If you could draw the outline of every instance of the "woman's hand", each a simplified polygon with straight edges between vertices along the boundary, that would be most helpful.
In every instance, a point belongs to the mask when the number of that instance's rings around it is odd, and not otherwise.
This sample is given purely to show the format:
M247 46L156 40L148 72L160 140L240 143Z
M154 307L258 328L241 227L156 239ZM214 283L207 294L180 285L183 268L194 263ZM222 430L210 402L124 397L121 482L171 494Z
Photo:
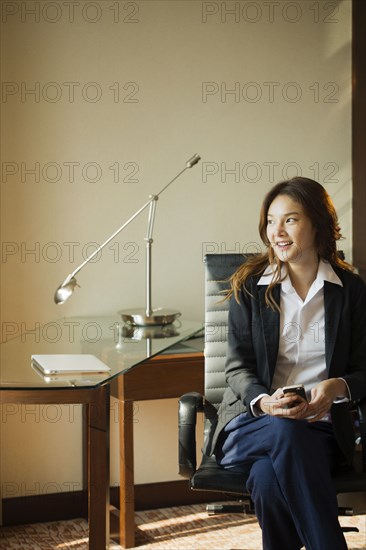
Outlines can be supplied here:
M345 383L343 380L335 378L331 378L320 383L311 390L311 399L308 408L308 415L312 417L309 418L309 422L314 422L319 420L325 416L329 412L333 402L336 398L345 397L349 394Z
M302 419L307 418L309 422L314 422L319 420L327 414L336 398L348 397L348 390L345 383L342 379L332 378L321 382L311 389L311 399L309 403L296 394L283 394L282 388L277 389L271 396L263 396L259 401L257 405L264 413L274 416L296 419Z
M308 410L309 406L307 402L296 394L290 394L284 395L282 388L278 388L271 396L264 396L258 401L257 405L263 412L272 416L282 417L294 419L301 419L309 415Z

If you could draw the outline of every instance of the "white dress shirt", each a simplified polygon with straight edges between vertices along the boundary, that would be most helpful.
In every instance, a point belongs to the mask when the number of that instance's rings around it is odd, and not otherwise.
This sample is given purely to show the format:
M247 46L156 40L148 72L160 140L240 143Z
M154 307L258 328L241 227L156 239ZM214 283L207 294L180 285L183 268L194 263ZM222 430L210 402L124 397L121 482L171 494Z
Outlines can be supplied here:
M320 259L317 275L309 290L305 300L301 299L292 284L288 274L281 283L280 304L280 334L278 354L275 371L272 383L271 394L277 389L288 385L303 384L309 400L310 400L310 390L320 382L328 378L325 357L325 335L324 280L343 286L341 281L329 263ZM262 285L268 285L271 281L274 274L272 266L268 266L257 284ZM251 401L251 408L254 415L261 414L255 404L264 394ZM343 402L349 399L341 398L334 402ZM329 415L321 420L330 420ZM282 265L283 276L286 268Z

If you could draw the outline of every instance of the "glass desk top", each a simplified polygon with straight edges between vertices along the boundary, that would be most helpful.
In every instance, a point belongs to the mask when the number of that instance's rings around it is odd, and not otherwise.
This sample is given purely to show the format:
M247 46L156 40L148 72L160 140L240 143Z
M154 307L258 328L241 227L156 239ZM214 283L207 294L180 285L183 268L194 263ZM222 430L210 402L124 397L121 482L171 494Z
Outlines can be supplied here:
M178 319L174 324L159 327L152 338L152 329L145 329L128 327L121 322L119 317L88 317L66 318L36 326L34 330L25 331L19 336L0 345L0 390L62 389L98 387L110 381L148 359L187 339L199 334L203 328L203 323ZM93 354L112 369L107 373L64 374L43 376L32 366L31 357L35 354Z

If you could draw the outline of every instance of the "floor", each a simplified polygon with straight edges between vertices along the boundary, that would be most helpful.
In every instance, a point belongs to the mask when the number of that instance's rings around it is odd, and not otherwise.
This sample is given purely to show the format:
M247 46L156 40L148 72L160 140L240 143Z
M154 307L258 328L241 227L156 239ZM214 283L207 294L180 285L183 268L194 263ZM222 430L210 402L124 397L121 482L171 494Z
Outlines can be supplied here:
M136 512L136 549L141 550L220 550L262 550L260 529L254 516L246 516L239 514L229 514L214 516L208 516L204 505L192 505L154 510ZM88 550L88 524L83 518L70 521L58 522L12 527L6 527L0 530L0 550ZM340 521L343 526L355 526L359 527L359 533L346 533L346 538L349 550L360 550L366 548L366 515L349 517L341 517ZM119 545L111 541L110 550L121 550Z

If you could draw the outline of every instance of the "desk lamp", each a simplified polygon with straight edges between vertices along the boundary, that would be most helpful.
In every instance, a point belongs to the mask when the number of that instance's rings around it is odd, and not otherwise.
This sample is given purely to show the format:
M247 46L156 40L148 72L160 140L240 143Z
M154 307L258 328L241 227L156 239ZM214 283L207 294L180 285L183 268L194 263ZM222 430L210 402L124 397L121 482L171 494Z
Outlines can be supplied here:
M148 201L140 208L120 227L102 244L79 266L70 274L66 278L56 291L54 297L55 304L62 304L69 298L78 284L75 275L88 263L114 238L140 214L149 206L146 240L146 307L134 310L130 309L120 311L123 321L135 326L155 326L168 325L172 323L182 314L178 311L159 308L152 309L152 286L151 282L152 260L153 227L157 200L162 193L189 168L191 168L198 163L201 157L195 153L186 163L185 167L167 184L155 195L150 195Z

